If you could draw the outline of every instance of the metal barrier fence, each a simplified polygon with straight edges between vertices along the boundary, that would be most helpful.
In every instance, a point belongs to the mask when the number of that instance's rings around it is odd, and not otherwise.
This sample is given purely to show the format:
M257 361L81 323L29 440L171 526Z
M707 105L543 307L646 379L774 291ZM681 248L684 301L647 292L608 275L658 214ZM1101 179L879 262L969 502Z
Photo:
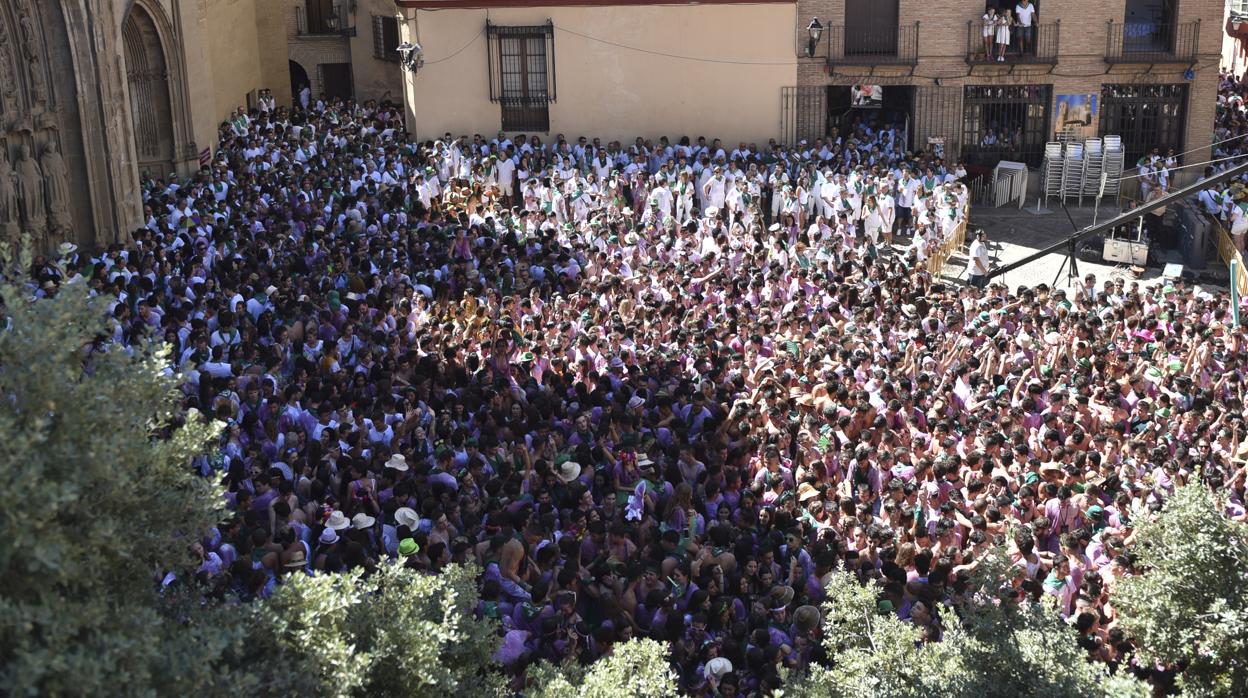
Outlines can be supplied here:
M934 276L939 276L950 257L956 252L960 251L965 243L968 223L969 206L962 221L956 226L949 236L936 246L926 263L927 271Z
M1235 284L1241 299L1248 293L1248 270L1245 269L1243 256L1235 247L1229 233L1220 221L1214 221L1213 226L1216 231L1214 237L1219 257L1227 266L1228 270L1232 269L1231 261L1236 259L1236 276L1230 282Z

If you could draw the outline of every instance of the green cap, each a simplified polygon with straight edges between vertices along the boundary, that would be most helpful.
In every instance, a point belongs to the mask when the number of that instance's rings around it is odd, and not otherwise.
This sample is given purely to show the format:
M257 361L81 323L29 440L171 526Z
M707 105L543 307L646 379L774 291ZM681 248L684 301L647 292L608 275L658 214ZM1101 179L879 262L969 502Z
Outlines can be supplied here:
M404 538L399 544L398 549L398 553L401 558L406 558L418 553L420 549L419 546L413 538Z

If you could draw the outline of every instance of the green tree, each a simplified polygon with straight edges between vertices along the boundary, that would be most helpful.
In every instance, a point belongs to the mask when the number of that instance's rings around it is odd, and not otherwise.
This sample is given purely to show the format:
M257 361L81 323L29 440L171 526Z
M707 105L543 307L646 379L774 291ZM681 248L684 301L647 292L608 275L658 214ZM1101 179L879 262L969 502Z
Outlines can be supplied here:
M1248 527L1223 515L1219 501L1199 484L1179 488L1156 517L1139 521L1135 548L1143 574L1122 580L1115 592L1114 599L1124 630L1141 645L1140 658L1183 668L1179 681L1186 696L1248 696L1248 545Z
M287 576L271 599L242 606L208 602L194 582L189 546L220 518L221 489L191 471L190 460L211 446L219 428L196 414L181 415L177 376L169 375L166 352L154 344L142 344L133 351L90 351L95 338L108 335L109 298L90 298L84 285L66 285L55 297L31 303L20 273L0 286L5 311L0 332L0 461L6 469L0 483L4 504L0 514L0 684L5 695L60 696L274 695L485 696L499 693L503 680L489 660L497 642L494 624L475 620L475 570L454 566L435 578L386 563L371 575ZM169 569L179 572L179 582L161 590L160 576Z
M173 627L158 603L157 571L188 563L188 545L216 521L219 492L211 483L192 474L187 465L217 434L216 426L200 418L180 419L176 378L165 374L165 356L153 345L142 346L132 355L118 350L90 352L93 339L107 333L107 298L89 298L84 285L65 286L54 298L32 303L21 276L0 286L7 328L0 333L0 460L5 470L0 482L0 540L0 683L10 695L71 695L155 693L155 686L195 679L198 668L185 665L191 655L210 656L230 643L229 634Z
M1055 616L1036 607L1022 608L1000 598L998 581L1003 568L999 552L994 552L971 584L969 594L958 602L961 619L950 608L944 611L946 631L941 642L920 644L920 632L891 613L878 613L876 584L862 585L848 573L833 574L828 586L829 603L824 606L825 647L831 659L831 667L813 667L807 675L795 678L785 693L792 695L919 697L935 695L974 698L1017 695L1105 696L1148 696L1147 686L1126 676L1108 676L1101 666L1090 663L1075 642L1074 633Z
M575 664L556 668L546 662L530 669L528 675L533 686L526 694L538 698L669 698L677 695L676 678L670 667L668 645L664 643L649 639L639 638L615 646L611 655L601 658L586 669Z
M472 615L478 600L475 581L478 571L474 566L450 566L435 576L415 572L394 564L385 564L367 580L372 589L352 619L352 629L359 648L375 657L363 694L371 696L434 696L457 695L485 696L501 691L502 680L491 658L498 645L497 626L493 622L476 620Z

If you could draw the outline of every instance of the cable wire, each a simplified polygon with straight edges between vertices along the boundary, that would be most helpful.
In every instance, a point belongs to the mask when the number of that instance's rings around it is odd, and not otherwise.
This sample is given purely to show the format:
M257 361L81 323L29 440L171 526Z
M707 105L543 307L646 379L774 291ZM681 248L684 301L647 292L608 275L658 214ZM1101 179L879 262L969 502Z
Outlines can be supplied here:
M785 61L742 61L723 59L706 58L673 54L628 45L588 35L556 25L554 30L573 35L592 41L627 50L674 59L706 63L712 63L734 65L759 66L798 66L797 60Z
M485 27L479 33L475 35L463 46L452 54L440 59L432 61L427 61L424 63L424 67L438 64L453 59L477 41L481 36L485 34Z
M1225 161L1248 158L1248 154L1237 155L1214 159L1202 162L1166 169L1171 172L1189 168L1202 166ZM1141 175L1137 173L1133 175L1125 175L1118 178L1120 180L1125 180L1137 178L1148 175Z

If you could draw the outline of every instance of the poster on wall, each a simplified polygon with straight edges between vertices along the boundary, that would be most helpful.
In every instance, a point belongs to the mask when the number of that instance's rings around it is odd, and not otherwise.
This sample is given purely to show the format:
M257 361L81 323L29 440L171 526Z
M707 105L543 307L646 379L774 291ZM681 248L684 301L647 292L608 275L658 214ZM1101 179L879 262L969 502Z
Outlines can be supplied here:
M927 141L928 151L936 158L943 159L945 156L945 138L942 136L928 136Z
M883 89L881 85L860 84L851 86L851 106L858 108L878 108L882 107L883 94Z
M1094 93L1085 94L1060 94L1056 96L1054 126L1057 133L1066 132L1077 138L1090 138L1095 136L1093 129L1096 113L1098 96Z

